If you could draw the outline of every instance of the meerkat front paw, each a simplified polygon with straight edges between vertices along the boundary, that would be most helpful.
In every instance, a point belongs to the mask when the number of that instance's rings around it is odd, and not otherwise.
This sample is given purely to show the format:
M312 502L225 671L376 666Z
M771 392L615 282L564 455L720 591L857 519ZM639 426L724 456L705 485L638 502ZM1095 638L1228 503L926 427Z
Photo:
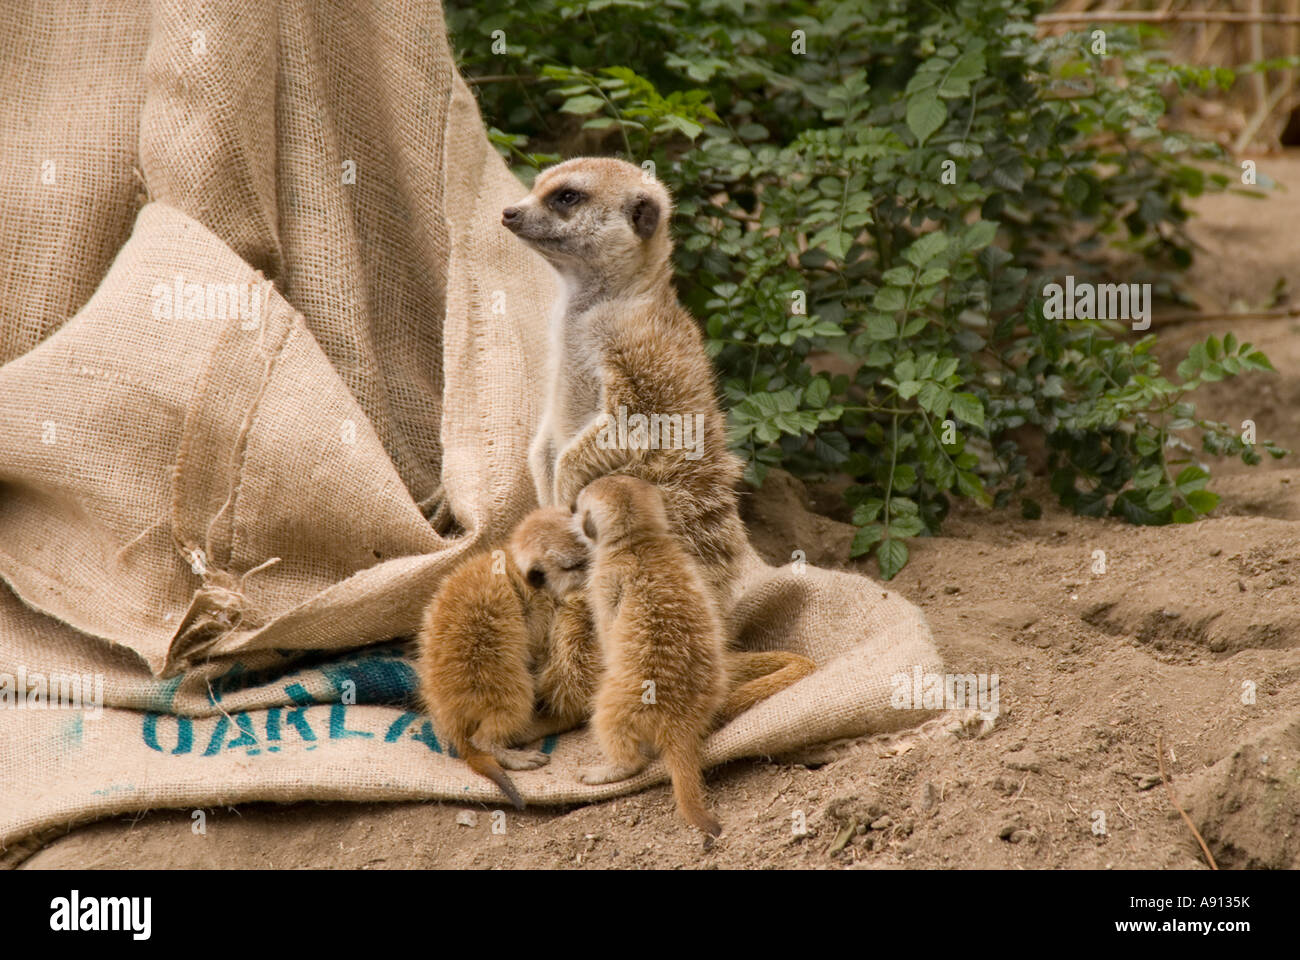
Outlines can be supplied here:
M645 765L622 766L611 764L580 768L577 775L578 779L584 783L593 785L617 782L628 779L641 771Z
M538 750L521 750L501 748L493 751L495 757L502 767L507 770L518 771L537 769L549 763L550 757L546 754Z

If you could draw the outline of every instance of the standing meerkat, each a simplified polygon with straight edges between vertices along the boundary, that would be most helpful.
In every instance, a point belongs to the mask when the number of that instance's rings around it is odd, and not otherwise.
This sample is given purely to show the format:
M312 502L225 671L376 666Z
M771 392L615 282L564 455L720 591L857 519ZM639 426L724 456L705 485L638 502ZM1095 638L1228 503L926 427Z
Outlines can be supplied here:
M580 670L595 684L593 629L580 599L586 573L587 548L566 510L535 510L513 531L508 550L470 558L446 579L426 609L418 641L417 671L421 696L438 729L472 769L494 781L517 809L525 803L505 771L536 769L550 759L540 751L509 749L510 744L527 743L549 732L571 728L586 719L586 706L577 711L570 692L564 678ZM560 704L539 721L533 717L540 690ZM553 633L557 652L551 654Z
M698 326L678 301L672 282L671 199L664 185L637 166L612 158L576 158L540 172L528 197L503 211L502 224L544 257L559 274L563 291L551 319L548 394L539 430L529 453L539 503L570 506L583 486L606 474L634 475L661 487L672 529L699 564L723 617L732 608L737 562L748 542L738 511L736 487L743 466L726 446L725 423L715 392L713 373ZM759 653L732 651L737 681L722 716L728 719L814 671L816 665L808 658L782 651ZM634 429L620 442L611 424L633 424L645 417L644 446Z
M708 584L723 609L729 609L737 562L747 540L738 512L736 488L743 466L727 447L724 418L717 400L712 370L697 323L679 303L672 281L671 199L664 185L640 168L613 158L577 158L540 172L528 197L503 211L502 224L544 257L560 275L563 292L551 321L548 393L539 431L529 452L539 503L568 507L591 480L615 472L639 477L662 487L672 528L701 565Z
M596 480L578 494L576 514L593 546L588 591L605 668L597 688L592 726L608 763L579 772L583 783L612 783L635 775L658 753L670 774L678 811L687 822L716 837L722 826L706 809L700 755L703 740L722 704L727 686L724 632L712 596L695 562L671 531L662 493L653 484L631 477L611 476Z

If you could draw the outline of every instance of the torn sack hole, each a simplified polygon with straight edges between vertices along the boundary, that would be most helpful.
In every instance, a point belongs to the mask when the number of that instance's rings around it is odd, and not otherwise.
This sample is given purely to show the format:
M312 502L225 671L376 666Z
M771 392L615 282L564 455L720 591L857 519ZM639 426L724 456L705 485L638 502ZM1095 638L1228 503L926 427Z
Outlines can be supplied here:
M172 638L172 649L181 652L183 662L191 661L199 656L219 638L240 628L254 628L262 624L263 619L244 593L246 578L280 561L280 557L273 557L237 577L228 571L212 566L203 549L191 544L181 545L181 551L193 572L203 580Z

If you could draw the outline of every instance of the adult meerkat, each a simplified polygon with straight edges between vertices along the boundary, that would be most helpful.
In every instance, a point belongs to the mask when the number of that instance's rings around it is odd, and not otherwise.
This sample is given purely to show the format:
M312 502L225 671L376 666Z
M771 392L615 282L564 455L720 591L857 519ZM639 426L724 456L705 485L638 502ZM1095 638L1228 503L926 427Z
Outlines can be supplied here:
M662 494L655 485L633 477L609 476L594 481L578 494L576 512L584 533L593 543L588 592L605 667L596 694L592 726L608 763L579 771L582 782L597 784L624 780L644 768L653 754L661 756L671 776L678 811L687 822L715 836L722 827L706 808L700 758L702 743L724 699L727 684L724 632L711 594L695 562L671 530Z
M640 168L611 158L577 158L540 172L528 197L503 211L502 224L544 257L561 276L563 293L551 318L549 388L541 425L529 453L539 503L569 506L586 484L605 474L628 474L657 484L665 495L671 527L697 560L723 615L730 609L736 576L735 565L747 542L738 511L736 488L743 466L725 445L725 422L715 394L712 368L695 320L679 304L672 282L669 225L673 206L667 188ZM721 717L728 719L813 671L816 666L807 658L788 652L755 653L732 651L737 681ZM620 412L629 424L636 416L659 419L683 444L646 446L611 443L611 422L619 422ZM687 423L692 424L692 445L684 444Z
M574 530L567 510L535 510L513 532L508 550L477 556L460 565L444 582L428 606L418 638L417 670L421 696L438 729L472 769L494 781L517 809L525 803L505 771L535 769L550 759L540 751L510 749L510 744L527 743L550 731L575 726L586 717L585 707L576 717L573 698L563 680L566 674L582 670L594 679L592 628L584 610L574 611L574 595L581 597L588 549ZM560 705L539 722L533 715L539 687ZM538 669L539 660L549 663L550 669Z
M729 609L737 561L747 542L734 490L743 468L727 447L724 419L715 394L713 372L697 323L679 303L672 282L670 224L672 202L666 187L639 167L613 158L577 158L540 172L528 197L503 211L502 224L544 257L561 276L563 292L551 321L550 384L541 425L529 454L540 503L570 506L581 489L596 478L615 472L639 477L662 487L672 528L702 566L707 583L723 609Z

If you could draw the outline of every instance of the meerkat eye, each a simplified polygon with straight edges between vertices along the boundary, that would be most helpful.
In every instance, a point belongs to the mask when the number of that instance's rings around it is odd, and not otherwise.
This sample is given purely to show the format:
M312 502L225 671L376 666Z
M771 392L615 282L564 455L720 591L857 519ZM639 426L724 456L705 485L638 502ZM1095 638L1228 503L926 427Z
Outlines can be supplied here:
M555 191L550 195L549 200L552 207L559 208L569 208L577 205L583 198L583 194L579 191L569 187L565 187Z
M545 573L541 568L533 567L528 572L526 578L529 585L536 589L540 589L545 585L546 581Z

